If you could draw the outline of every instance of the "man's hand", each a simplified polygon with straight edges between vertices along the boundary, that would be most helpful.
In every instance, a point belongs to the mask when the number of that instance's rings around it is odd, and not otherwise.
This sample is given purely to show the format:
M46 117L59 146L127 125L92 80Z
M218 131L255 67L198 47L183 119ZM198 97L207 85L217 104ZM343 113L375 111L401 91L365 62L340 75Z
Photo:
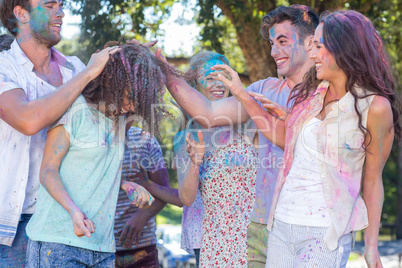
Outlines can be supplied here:
M85 71L87 71L89 75L91 80L95 79L103 70L110 57L110 55L120 51L120 47L114 46L116 47L108 47L100 51L93 54L92 55L88 63Z
M191 138L190 133L187 134L186 140L187 144L187 148L186 150L188 153L191 160L195 165L200 166L203 160L203 157L205 153L205 147L203 138L203 134L201 130L198 130L197 134L199 141L199 143L195 142L196 141Z
M129 248L133 245L134 241L137 246L140 240L143 229L150 217L145 213L144 214L141 210L137 210L130 218L125 224L123 227L120 238L120 243L123 247L128 248Z
M266 97L262 94L257 93L249 91L247 93L256 100L261 102L262 106L266 108L267 112L279 119L283 121L286 120L287 114L287 113L286 109L277 103L272 101Z
M96 228L95 224L83 213L79 210L75 210L71 212L70 216L71 216L74 228L74 232L76 236L80 237L84 236L91 237L91 233L94 233Z

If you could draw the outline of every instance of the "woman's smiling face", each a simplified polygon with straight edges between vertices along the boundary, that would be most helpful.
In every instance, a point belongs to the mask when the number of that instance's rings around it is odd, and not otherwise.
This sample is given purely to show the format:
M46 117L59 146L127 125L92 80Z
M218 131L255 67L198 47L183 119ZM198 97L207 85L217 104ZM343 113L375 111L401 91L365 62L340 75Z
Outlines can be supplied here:
M216 59L214 59L205 63L200 70L199 76L197 79L197 90L200 92L210 100L212 101L222 99L228 97L229 93L229 89L225 85L224 83L220 81L214 80L212 74L221 73L224 75L226 74L222 71L212 70L210 68L216 65L221 65L226 64L221 61Z

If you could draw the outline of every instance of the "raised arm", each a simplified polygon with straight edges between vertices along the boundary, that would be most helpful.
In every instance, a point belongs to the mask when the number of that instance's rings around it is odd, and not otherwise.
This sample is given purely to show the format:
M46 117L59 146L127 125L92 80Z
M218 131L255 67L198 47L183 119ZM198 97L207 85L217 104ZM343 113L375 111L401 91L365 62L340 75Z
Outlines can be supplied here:
M25 92L20 88L12 89L0 94L0 104L1 110L0 117L8 124L25 135L34 135L44 128L51 124L63 115L72 104L88 83L95 78L101 73L109 58L109 54L119 50L115 48L107 48L99 52L92 55L87 67L85 69L55 91L42 97L32 101L28 101Z
M187 151L191 160L190 166L187 171L181 184L179 184L179 195L180 199L184 205L188 206L192 205L196 197L198 189L199 182L199 178L200 166L202 162L205 151L205 147L203 139L203 133L199 130L197 134L200 143L195 142L190 136L189 132L186 138L187 146Z
M76 205L68 194L62 181L59 172L61 162L68 150L70 144L69 139L69 135L62 125L60 125L48 131L44 153L40 171L40 181L43 186L54 199L70 214L74 228L74 233L80 237L84 235L91 237L91 233L94 233L96 227L92 221L86 217L86 216Z
M215 79L221 81L227 85L234 97L240 102L259 130L267 139L283 150L285 145L286 131L285 125L286 121L286 117L281 110L279 105L268 100L267 98L260 94L252 94L251 92L252 97L245 90L237 73L233 69L226 65L217 65L211 68L225 71L230 76L230 80L221 74L215 75ZM264 106L278 112L275 112L280 115L278 116L269 113L252 98L256 98L265 104Z
M365 259L369 268L383 267L382 266L378 251L378 239L381 215L384 197L384 192L382 180L382 172L391 150L394 137L393 120L393 116L390 103L386 98L380 96L376 96L370 106L368 114L367 128L371 134L371 141L368 132L366 135L366 142L367 150L363 181L363 198L367 207L369 224L365 231L365 248L364 253Z
M173 97L182 108L198 123L205 128L244 123L249 119L249 117L244 108L235 98L231 97L225 98L221 100L213 101L208 100L205 96L190 86L187 82L180 78L172 75L168 76L168 83L166 86ZM168 64L162 55L160 49L158 49L156 55L158 57L164 60Z

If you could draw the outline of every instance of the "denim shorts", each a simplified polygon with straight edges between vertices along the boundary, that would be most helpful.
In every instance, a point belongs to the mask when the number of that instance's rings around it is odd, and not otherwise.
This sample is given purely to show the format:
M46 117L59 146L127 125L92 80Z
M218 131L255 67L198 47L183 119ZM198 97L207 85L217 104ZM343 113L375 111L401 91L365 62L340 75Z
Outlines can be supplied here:
M4 245L0 245L0 268L7 267L23 267L26 261L26 252L28 240L25 229L32 215L33 214L22 214L18 226L16 234L11 247Z
M274 221L273 228L268 237L268 248L266 268L290 268L297 267L334 268L345 267L354 242L354 238L355 232L346 234L339 238L337 249L330 251L323 240L328 227L316 227L288 224L276 219Z
M26 268L38 268L47 267L51 268L56 267L83 268L104 268L115 267L115 258L114 253L101 252L80 248L57 243L34 241L29 239L28 244L26 261Z

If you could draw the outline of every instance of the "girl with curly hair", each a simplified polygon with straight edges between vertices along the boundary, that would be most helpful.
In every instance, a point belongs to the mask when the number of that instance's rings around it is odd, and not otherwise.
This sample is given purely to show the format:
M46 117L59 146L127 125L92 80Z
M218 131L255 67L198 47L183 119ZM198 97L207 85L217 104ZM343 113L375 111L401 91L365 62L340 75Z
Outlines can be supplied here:
M161 117L166 112L162 106L158 105L156 116L152 117L154 104L160 103L167 75L177 73L154 56L147 47L135 44L124 44L116 53L112 54L103 72L88 85L65 115L49 128L40 174L41 185L36 210L26 229L29 239L27 255L28 267L72 267L78 264L93 267L113 267L114 261L115 244L113 229L113 223L119 187L126 191L133 203L141 207L154 201L152 196L142 187L132 182L120 182L121 174L121 162L123 158L126 114L134 116L148 126L157 126Z

